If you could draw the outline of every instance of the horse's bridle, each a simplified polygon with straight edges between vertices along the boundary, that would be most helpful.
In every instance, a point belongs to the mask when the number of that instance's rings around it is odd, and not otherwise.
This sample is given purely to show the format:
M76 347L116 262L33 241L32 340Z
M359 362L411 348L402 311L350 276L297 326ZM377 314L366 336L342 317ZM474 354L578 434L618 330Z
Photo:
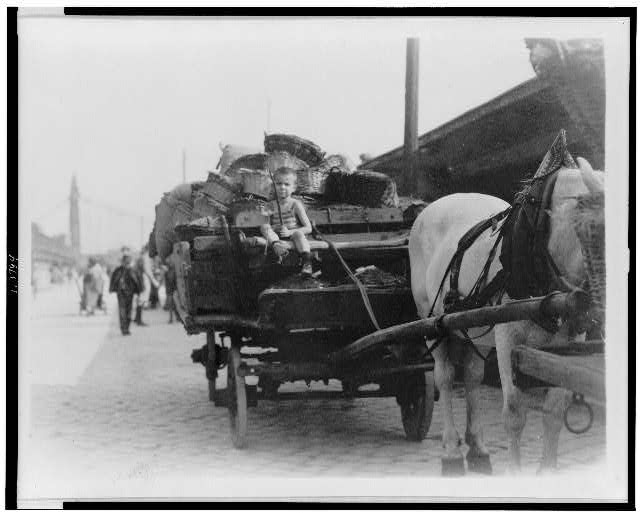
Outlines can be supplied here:
M553 291L570 292L581 288L570 283L562 275L548 249L550 233L550 212L553 193L560 169L558 168L542 176L534 178L526 189L517 194L508 217L503 226L503 241L500 258L503 268L507 273L505 290L513 300L545 295Z

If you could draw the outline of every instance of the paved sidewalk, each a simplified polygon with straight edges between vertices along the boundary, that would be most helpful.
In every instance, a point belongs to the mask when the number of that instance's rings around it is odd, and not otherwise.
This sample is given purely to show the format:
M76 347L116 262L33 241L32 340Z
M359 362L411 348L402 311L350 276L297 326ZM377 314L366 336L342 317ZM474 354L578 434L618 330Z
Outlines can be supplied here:
M128 493L145 496L171 495L202 496L219 494L214 484L224 478L319 477L439 477L442 427L440 404L436 405L429 436L422 444L405 441L398 406L393 398L373 399L264 402L249 410L248 447L240 452L231 446L227 410L209 403L203 366L191 363L190 352L204 343L204 335L188 337L179 323L167 324L168 313L161 310L145 312L146 328L134 326L130 337L119 336L113 306L108 317L74 319L77 328L71 330L69 320L61 315L56 322L34 318L32 332L46 329L48 336L42 343L53 345L59 362L72 361L76 356L67 349L88 344L92 349L91 358L86 358L77 379L40 380L31 385L30 427L21 465L20 497L118 497ZM605 453L604 417L599 414L591 431L579 436L562 431L560 443L560 474L597 469ZM486 437L496 475L504 475L507 464L507 444L501 417L501 392L496 388L483 387L482 406ZM541 412L530 411L523 437L523 474L534 476L541 451ZM462 388L456 389L455 416L460 434L464 433L465 412ZM177 492L157 487L175 477L181 484ZM290 389L306 388L304 384L295 383Z

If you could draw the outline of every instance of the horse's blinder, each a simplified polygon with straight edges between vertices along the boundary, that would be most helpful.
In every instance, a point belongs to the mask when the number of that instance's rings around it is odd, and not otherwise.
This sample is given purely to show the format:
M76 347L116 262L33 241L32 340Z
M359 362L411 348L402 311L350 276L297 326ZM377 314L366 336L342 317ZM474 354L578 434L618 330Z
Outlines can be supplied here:
M550 220L549 211L559 168L541 177L535 178L525 190L517 194L510 214L503 227L504 235L500 257L501 262L508 275L506 291L513 300L546 295L553 291L571 292L577 289L564 279L548 251L548 244L550 233ZM545 323L544 328L551 330L555 328L553 324Z

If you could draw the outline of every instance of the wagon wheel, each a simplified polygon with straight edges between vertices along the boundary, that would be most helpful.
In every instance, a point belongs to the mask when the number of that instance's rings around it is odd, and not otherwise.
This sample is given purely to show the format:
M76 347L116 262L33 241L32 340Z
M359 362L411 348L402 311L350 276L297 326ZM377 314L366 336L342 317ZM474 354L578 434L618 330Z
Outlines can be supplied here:
M209 400L215 403L217 394L216 385L217 372L216 359L216 355L215 332L212 330L207 332L206 338L207 342L207 360L205 364L206 374L208 382L209 396Z
M239 449L244 447L246 443L247 423L247 398L245 384L245 378L238 375L238 369L241 362L240 347L234 343L229 351L229 357L227 369L227 383L228 405L233 445Z
M401 409L402 422L407 439L411 441L422 441L426 437L431 423L434 405L435 393L435 385L432 371L409 378L398 395L397 399Z

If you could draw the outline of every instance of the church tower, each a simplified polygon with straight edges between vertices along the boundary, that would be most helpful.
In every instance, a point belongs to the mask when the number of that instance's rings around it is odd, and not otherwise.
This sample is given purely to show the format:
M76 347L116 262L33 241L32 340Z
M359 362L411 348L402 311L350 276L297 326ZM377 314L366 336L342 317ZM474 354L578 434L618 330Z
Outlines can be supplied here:
M79 210L79 193L75 173L72 177L70 199L70 214L69 218L70 222L70 237L71 247L77 259L80 255L80 233Z

